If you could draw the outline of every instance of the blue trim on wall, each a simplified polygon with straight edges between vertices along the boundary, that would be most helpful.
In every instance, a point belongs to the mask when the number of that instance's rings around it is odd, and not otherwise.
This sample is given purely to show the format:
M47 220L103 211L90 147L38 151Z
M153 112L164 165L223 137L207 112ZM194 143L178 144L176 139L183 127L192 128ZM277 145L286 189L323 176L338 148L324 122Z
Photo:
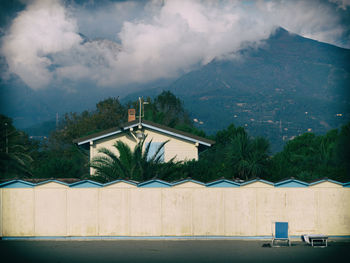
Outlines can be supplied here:
M102 184L89 180L85 180L83 181L77 182L69 185L71 186L69 187L76 188L98 188L103 186Z
M162 180L156 179L140 183L130 180L117 180L104 184L89 180L84 180L80 181L70 184L53 179L47 180L36 184L18 179L8 181L0 184L0 188L30 188L52 182L58 183L67 186L74 188L91 188L102 187L114 184L115 183L122 182L143 188L147 188L166 187L170 187L182 184L188 182L190 182L208 187L223 187L227 188L232 187L237 187L244 186L256 182L260 182L268 184L278 188L281 187L292 187L290 188L305 187L312 186L324 182L329 182L337 184L344 187L349 188L350 186L350 182L342 183L333 180L327 179L323 179L309 184L305 182L294 179L288 179L274 184L268 181L260 179L255 179L241 183L241 184L230 180L224 179L217 180L206 184L192 179L187 179L176 182L170 183Z
M13 180L11 181L10 181L0 184L0 188L32 188L36 185L35 184L28 182L20 180Z
M241 186L243 186L256 182L260 182L268 184L273 186L275 185L271 182L261 179L254 179L243 183L241 183Z
M329 182L341 185L343 186L344 184L334 180L328 179L321 179L323 180L315 181L315 182L308 184L311 186L325 182Z
M113 181L103 184L103 186L108 186L116 183L123 182L127 184L131 184L132 185L137 186L137 183L136 183L129 181L120 179L118 180Z
M285 180L274 184L276 188L277 187L308 187L309 185L309 184L305 182L293 179L287 179L289 180Z
M341 182L330 179L327 179L328 182L331 182L336 184L343 185Z
M69 184L56 180L52 179L48 180L35 184L37 185L34 186L38 186L52 182L60 184L67 186L69 186Z
M207 187L240 187L240 184L230 180L224 179L220 179L222 180L219 180L209 183L206 184Z
M345 183L341 184L344 186L342 187L350 187L350 182Z
M152 180L148 181L138 184L138 187L145 188L155 188L159 187L160 188L169 187L173 186L169 183L161 180L155 179L156 180Z
M202 183L202 182L191 179L184 179L186 180L177 181L179 182L174 182L172 185L174 186L188 182L193 182L191 183L199 184L205 186L205 183Z

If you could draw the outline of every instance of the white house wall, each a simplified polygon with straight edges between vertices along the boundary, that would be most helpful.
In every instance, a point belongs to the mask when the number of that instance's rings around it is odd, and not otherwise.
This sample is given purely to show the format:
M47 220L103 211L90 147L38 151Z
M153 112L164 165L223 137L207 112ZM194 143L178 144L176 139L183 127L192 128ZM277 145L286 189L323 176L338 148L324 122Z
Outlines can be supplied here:
M162 133L145 128L144 133L147 137L144 146L146 146L147 142L164 142L168 141L164 147L164 161L166 162L175 157L175 161L198 160L198 149L193 141L192 142L181 139L175 137L162 134ZM121 141L126 144L133 150L138 141L136 139L132 139L131 135L127 136L124 132L110 137L95 141L90 147L90 158L92 159L98 155L98 149L103 148L103 147L111 150L118 155L118 153L113 145L114 145L116 141Z

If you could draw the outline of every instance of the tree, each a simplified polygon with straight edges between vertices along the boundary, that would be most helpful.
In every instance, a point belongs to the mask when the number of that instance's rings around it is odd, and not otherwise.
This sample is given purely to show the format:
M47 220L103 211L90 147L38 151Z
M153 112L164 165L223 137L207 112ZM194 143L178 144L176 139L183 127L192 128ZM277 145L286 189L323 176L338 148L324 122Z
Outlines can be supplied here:
M270 158L268 154L269 152L269 144L267 140L263 138L250 138L243 127L236 127L232 124L225 129L217 132L213 139L216 141L215 145L202 153L198 161L193 161L185 162L181 168L182 178L190 177L202 181L206 182L219 179L220 178L232 179L238 177L246 180L252 177L267 177Z
M164 91L160 94L152 101L152 99L148 97L146 100L147 104L144 109L144 119L170 127L175 128L178 126L188 126L192 127L193 125L189 117L188 112L184 109L183 104L180 99L173 94L169 91ZM127 107L138 109L139 105L137 101L127 103Z
M176 164L173 159L166 163L162 163L162 156L159 154L167 142L163 142L156 150L154 154L150 157L150 148L152 141L151 141L144 147L145 138L135 145L133 152L128 145L121 141L117 141L113 146L118 151L118 155L106 148L99 149L99 153L104 155L95 157L89 165L96 170L94 174L102 178L106 181L117 179L129 179L139 181L144 181L153 178L162 178L166 175L168 176L173 171Z
M3 115L0 115L0 175L7 178L12 177L28 177L32 175L31 173L30 166L33 160L31 154L32 156L32 150L37 148L36 144L31 142L28 137L25 133L16 129L13 125L11 119Z
M345 181L349 179L346 173L348 162L349 160L347 154L350 144L350 135L347 131L350 125L348 124L343 126L340 132L337 129L331 130L326 134L317 136L312 133L306 133L299 136L292 140L287 142L282 152L278 153L272 158L271 167L271 175L274 180L276 180L288 177L293 177L300 180L309 181L326 177L334 180Z
M243 127L238 127L236 128L234 124L230 124L227 128L228 129L221 130L217 132L215 137L216 145L219 146L223 146L227 145L227 143L233 140L238 134L242 134L246 132L245 131Z
M182 124L190 125L192 124L189 118L189 115L184 108L182 101L169 91L164 91L154 99L154 104L156 108L156 113L160 119L163 124L170 127L175 127Z
M89 172L88 158L88 154L85 149L79 148L73 144L73 140L86 135L113 127L117 127L122 123L126 121L126 111L117 98L109 98L96 104L96 109L92 111L84 111L81 113L73 113L65 114L63 119L60 124L58 129L51 133L48 141L41 145L41 150L35 154L35 160L32 165L33 167L33 173L35 177L44 178L64 178L68 177L75 178L83 178L87 176Z
M76 146L71 144L69 147L60 148L56 149L47 149L39 151L34 155L34 161L32 164L32 172L34 177L39 178L83 178L89 175L88 159L88 155Z
M80 114L76 113L65 114L63 119L60 124L59 128L50 135L50 140L51 146L56 146L71 145L73 140L80 137L85 136L92 133L97 132L114 127L118 127L122 123L126 121L127 112L125 108L119 102L118 98L108 98L108 99L98 102L94 111L84 111Z
M341 127L338 139L336 143L335 144L335 151L336 165L339 166L344 167L345 171L346 169L346 174L350 175L350 122L345 125ZM348 181L350 178L347 178Z
M226 157L233 171L238 177L242 179L247 180L253 177L261 177L265 175L266 171L267 164L269 159L268 152L269 148L269 144L267 140L261 137L253 138L255 139L250 138L246 132L242 132L235 135L231 140L231 142L228 147L227 155Z

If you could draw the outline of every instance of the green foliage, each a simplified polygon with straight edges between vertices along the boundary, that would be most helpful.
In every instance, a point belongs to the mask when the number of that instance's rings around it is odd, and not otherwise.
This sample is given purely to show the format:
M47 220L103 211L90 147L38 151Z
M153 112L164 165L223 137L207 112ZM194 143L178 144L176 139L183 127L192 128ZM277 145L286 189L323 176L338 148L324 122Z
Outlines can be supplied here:
M11 119L3 115L0 115L0 178L7 178L17 177L21 178L24 177L29 177L33 174L31 174L30 166L33 160L32 157L32 152L39 146L34 142L30 141L27 135L22 132L17 130L13 125Z
M64 118L61 122L59 128L50 134L48 141L43 144L39 152L35 153L35 160L32 165L33 171L33 175L38 178L86 178L89 174L88 153L73 144L73 140L80 137L96 132L117 126L124 122L126 117L126 110L119 102L118 98L109 98L96 104L96 109L93 111L85 111L79 114L75 113L65 114Z
M184 124L180 124L175 126L175 129L189 133L197 136L204 137L204 138L207 137L204 131L197 128L192 125Z
M158 116L160 117L161 124L171 127L176 127L174 126L184 124L189 125L192 124L189 118L189 114L185 111L183 107L183 103L173 94L169 91L164 91L154 99L154 103L156 110L155 112L158 112Z
M228 128L217 132L215 137L216 145L222 146L224 145L228 142L234 139L238 134L242 134L246 132L245 131L243 127L235 127L234 124L231 124L227 127Z
M350 121L349 123L345 125L341 128L337 142L335 144L335 154L336 164L342 166L344 166L347 172L347 174L350 174Z
M34 155L34 161L32 165L33 176L36 178L83 178L89 175L89 168L87 164L88 160L88 155L76 146L72 145L64 148L52 149L47 149L39 151Z
M65 114L63 121L61 121L59 129L53 132L50 136L50 143L62 145L66 144L71 145L73 140L80 137L96 132L104 130L110 128L119 126L121 123L125 122L127 112L124 106L120 104L118 98L109 98L96 104L96 108L93 112L85 111L80 114L74 113Z
M248 179L254 177L264 177L268 173L267 169L269 161L268 151L269 149L269 144L267 140L263 138L250 138L246 132L242 127L236 127L232 124L226 129L218 132L215 137L216 144L200 155L199 161L192 161L184 163L182 167L182 178L190 177L200 181L207 182L221 178L234 179Z
M163 144L152 158L148 158L150 144L145 146L143 140L132 150L126 145L118 141L114 146L118 153L107 149L100 149L101 156L89 163L88 150L75 146L72 140L99 131L118 126L126 121L127 109L132 106L137 109L138 101L132 102L125 106L121 105L117 98L110 98L96 104L96 110L66 114L58 129L51 134L48 140L40 143L29 139L27 135L15 129L10 118L0 115L0 158L0 176L4 178L32 176L38 178L89 178L103 182L118 179L129 179L141 181L157 178L169 181L179 180L190 177L196 180L206 182L222 178L247 180L255 177L259 177L271 181L278 181L282 179L292 177L305 181L310 181L326 177L343 182L349 181L350 167L350 123L339 129L330 130L326 135L316 135L312 133L305 133L287 142L283 150L273 156L269 155L269 142L263 137L250 137L245 129L231 124L225 129L219 131L211 139L215 140L216 144L210 148L201 152L198 161L189 161L182 163L171 162L163 163L157 154L164 146ZM188 114L184 109L181 101L170 92L163 92L153 100L147 98L148 103L145 107L145 119L200 136L205 137L205 133L195 127ZM96 175L92 178L88 175L90 166L96 169Z
M98 156L93 159L90 166L95 169L95 174L106 181L109 181L117 179L129 179L137 181L145 181L154 178L160 178L164 179L165 176L170 176L175 170L176 164L171 160L166 163L162 163L160 152L164 147L167 142L162 143L156 150L153 156L149 156L151 141L144 147L145 138L138 143L132 151L129 146L121 141L117 141L113 146L118 151L118 155L111 150L106 148L102 148L97 151L104 156Z
M261 137L254 138L249 138L247 133L245 132L243 133L239 133L233 138L228 146L227 153L227 157L229 165L237 176L238 178L246 180L256 177L263 177L266 173L266 169L269 159L268 153L269 149L269 142L265 139Z
M145 100L149 103L145 105L144 110L144 119L167 126L173 128L177 126L183 126L194 127L191 121L187 112L184 108L182 101L169 91L164 91L159 95L152 101L150 97ZM134 108L139 112L139 107L138 100L134 102L129 102L127 107Z
M321 135L317 136L312 133L306 133L288 142L285 146L282 152L275 155L272 159L272 164L270 169L271 177L274 181L282 178L293 177L301 180L308 181L326 177L332 179L342 181L346 181L350 179L347 175L349 168L348 164L349 160L349 149L350 143L349 123L341 128L340 134L337 129L329 131L326 135Z

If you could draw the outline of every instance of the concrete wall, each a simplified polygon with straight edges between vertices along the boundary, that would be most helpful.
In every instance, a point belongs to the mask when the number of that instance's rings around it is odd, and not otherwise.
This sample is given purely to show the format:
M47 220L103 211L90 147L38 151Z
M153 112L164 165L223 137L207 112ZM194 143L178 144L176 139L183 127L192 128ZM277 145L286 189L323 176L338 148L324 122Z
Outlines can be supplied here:
M16 236L271 236L271 226L273 221L289 221L290 235L312 234L322 234L342 236L350 234L350 189L326 182L310 187L299 188L283 187L279 188L257 182L239 187L213 188L189 182L166 188L141 188L131 184L120 182L103 187L95 188L74 188L55 182L51 182L30 188L1 188L1 209L0 213L1 219L0 234L5 237Z

